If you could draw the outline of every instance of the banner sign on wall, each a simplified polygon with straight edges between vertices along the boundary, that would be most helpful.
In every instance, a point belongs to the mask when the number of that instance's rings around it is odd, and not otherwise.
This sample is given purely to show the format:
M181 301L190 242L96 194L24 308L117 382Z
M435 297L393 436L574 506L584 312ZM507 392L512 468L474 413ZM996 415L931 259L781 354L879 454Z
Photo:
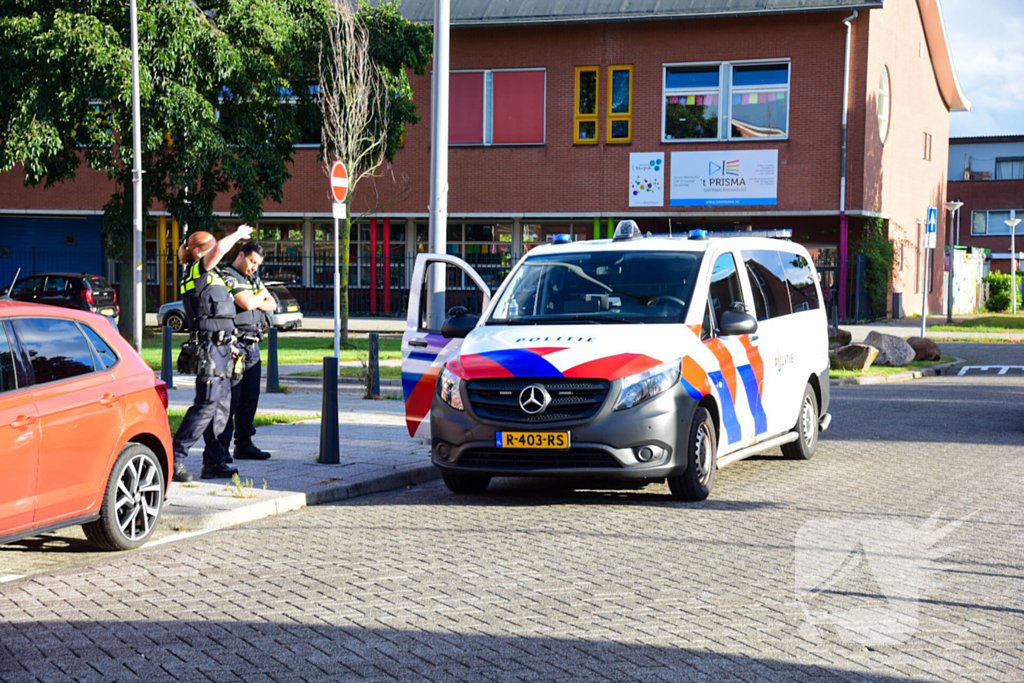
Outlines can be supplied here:
M664 169L665 155L660 153L630 153L629 190L629 207L664 207Z
M777 184L778 150L720 150L707 152L671 152L671 167L670 206L718 206L777 205Z

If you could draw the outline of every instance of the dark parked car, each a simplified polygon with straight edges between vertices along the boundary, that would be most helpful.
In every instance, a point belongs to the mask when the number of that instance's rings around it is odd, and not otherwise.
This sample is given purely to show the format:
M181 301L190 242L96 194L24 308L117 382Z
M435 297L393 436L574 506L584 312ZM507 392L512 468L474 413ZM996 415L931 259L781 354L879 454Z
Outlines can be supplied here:
M301 327L303 320L303 314L297 301L294 296L281 282L265 282L266 286L276 299L278 303L276 310L268 315L273 326L285 330L293 330ZM157 317L159 326L170 326L174 332L188 331L183 304L180 300L164 304L160 307Z
M14 300L29 303L44 304L92 312L116 319L120 313L116 292L103 277L82 273L41 273L19 279L2 293Z

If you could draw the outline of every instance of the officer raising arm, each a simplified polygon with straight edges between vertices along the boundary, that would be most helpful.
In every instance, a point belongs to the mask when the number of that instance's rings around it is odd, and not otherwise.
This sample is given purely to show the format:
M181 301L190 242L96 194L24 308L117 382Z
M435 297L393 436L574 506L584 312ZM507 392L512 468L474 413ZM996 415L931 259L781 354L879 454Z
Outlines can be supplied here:
M242 247L231 265L225 268L225 278L236 305L235 321L244 367L242 377L233 379L231 389L231 416L224 431L220 433L218 440L223 453L230 453L232 433L235 439L234 458L262 460L268 459L271 454L256 447L251 440L256 431L253 424L258 405L261 379L261 361L259 343L269 322L266 313L276 311L277 301L261 281L257 273L264 259L264 250L256 241L248 241Z
M243 224L232 234L217 242L210 233L200 232L191 234L182 254L187 269L181 288L191 328L197 332L197 373L195 398L173 438L175 462L174 482L187 482L193 479L185 467L184 460L193 444L203 435L207 443L201 477L205 479L230 477L238 472L227 465L227 454L209 446L216 444L216 438L224 429L230 413L231 401L230 379L232 362L231 339L235 329L234 315L235 307L223 276L217 267L222 258L240 241L251 237L252 227Z

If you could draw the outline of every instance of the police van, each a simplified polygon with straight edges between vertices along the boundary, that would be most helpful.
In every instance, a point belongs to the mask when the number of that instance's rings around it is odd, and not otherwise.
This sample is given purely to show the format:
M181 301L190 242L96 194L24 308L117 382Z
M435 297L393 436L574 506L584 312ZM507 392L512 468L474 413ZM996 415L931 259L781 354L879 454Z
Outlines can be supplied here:
M783 238L789 231L722 233L691 232L680 236L643 236L634 221L621 221L611 240L554 243L533 249L512 268L492 298L484 277L498 278L501 272L476 271L458 257L444 254L419 254L412 277L407 325L402 344L402 376L409 435L429 438L433 461L454 493L482 493L493 477L590 476L643 483L667 480L673 498L703 501L713 489L717 469L777 446L789 458L808 459L815 453L819 433L830 425L827 320L817 275L807 250Z

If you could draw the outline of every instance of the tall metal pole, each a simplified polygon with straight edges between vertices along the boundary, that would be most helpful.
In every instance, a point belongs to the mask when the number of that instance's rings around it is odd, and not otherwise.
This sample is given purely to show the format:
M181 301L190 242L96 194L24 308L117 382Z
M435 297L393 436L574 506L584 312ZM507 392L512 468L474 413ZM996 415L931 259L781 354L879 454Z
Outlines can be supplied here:
M133 152L133 169L132 173L133 193L133 331L133 344L137 351L141 353L144 316L143 275L143 236L142 197L141 140L140 105L137 2L130 0L130 13L132 61Z
M431 127L431 182L429 236L429 249L431 253L444 254L446 249L448 175L449 75L449 38L450 8L449 0L435 0ZM427 304L431 329L439 330L444 317L445 287L445 265L439 264L430 268L428 285L430 294Z
M955 246L952 242L953 234L953 218L954 214L958 214L959 209L962 205L962 201L945 202L944 207L949 213L950 224L949 225L949 231L950 239L947 243L947 247L949 255L949 264L947 280L947 323L952 323L953 307L953 297L954 289L953 282L954 278Z
M339 237L341 220L335 209L334 222L334 314L334 357L340 364L340 291L341 287L340 266L340 244Z
M924 286L922 296L922 311L921 334L922 339L926 336L926 324L928 308L927 303L928 290L930 278L931 254L931 249L926 246L925 259L925 271Z
M1011 243L1010 250L1011 276L1010 290L1011 296L1012 314L1016 315L1017 311L1017 301L1018 289L1016 279L1016 262L1015 235L1016 227L1022 220L1015 217L1015 210L1011 210L1009 220L1004 221L1010 228Z

